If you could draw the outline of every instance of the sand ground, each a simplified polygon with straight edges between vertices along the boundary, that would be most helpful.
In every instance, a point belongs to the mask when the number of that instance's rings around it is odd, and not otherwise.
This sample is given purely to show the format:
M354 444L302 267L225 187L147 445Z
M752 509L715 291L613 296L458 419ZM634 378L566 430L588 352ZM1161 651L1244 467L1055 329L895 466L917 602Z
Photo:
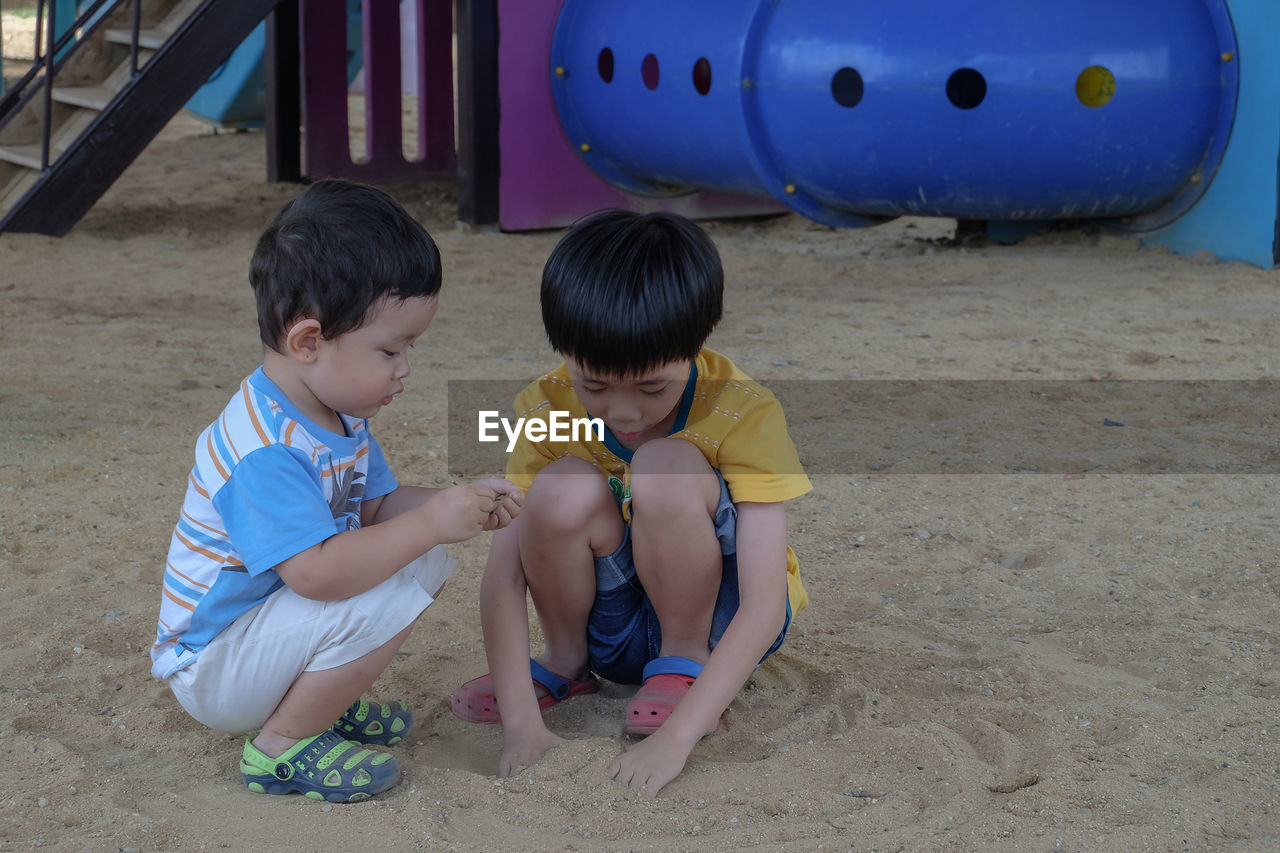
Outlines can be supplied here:
M789 527L814 603L797 617L790 639L738 696L722 730L696 747L684 773L655 800L641 799L608 779L628 690L615 685L547 712L550 725L570 742L515 779L495 779L501 733L451 716L449 691L485 668L476 605L483 539L453 549L463 562L444 599L432 606L375 692L409 699L418 711L416 734L395 749L405 773L398 788L368 803L342 807L248 793L237 776L240 737L201 729L147 672L164 556L197 435L261 357L245 269L260 227L297 187L265 184L260 134L211 134L180 122L154 144L66 239L0 234L0 650L0 850L542 850L1101 850L1265 850L1280 847L1280 681L1274 472L1138 474L1103 470L973 474L815 465L814 491L789 507ZM868 231L837 231L788 216L708 224L728 269L727 315L711 342L760 380L1263 380L1274 376L1280 273L1144 250L1133 239L1064 232L1010 247L949 244L953 222L903 219ZM456 227L454 187L444 180L393 189L439 241L447 270L441 312L415 357L409 389L374 425L402 481L435 484L447 478L446 380L526 379L556 363L536 323L539 268L559 234L470 233ZM834 442L859 430L856 410L828 431Z

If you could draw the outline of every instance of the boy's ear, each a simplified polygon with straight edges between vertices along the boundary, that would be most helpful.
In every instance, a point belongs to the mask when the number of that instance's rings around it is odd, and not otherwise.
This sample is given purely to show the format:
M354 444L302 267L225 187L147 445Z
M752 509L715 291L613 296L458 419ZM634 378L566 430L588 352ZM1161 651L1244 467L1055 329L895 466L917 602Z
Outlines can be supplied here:
M287 331L285 341L285 354L307 364L312 363L316 359L319 343L323 338L319 321L313 318L307 318L296 321Z

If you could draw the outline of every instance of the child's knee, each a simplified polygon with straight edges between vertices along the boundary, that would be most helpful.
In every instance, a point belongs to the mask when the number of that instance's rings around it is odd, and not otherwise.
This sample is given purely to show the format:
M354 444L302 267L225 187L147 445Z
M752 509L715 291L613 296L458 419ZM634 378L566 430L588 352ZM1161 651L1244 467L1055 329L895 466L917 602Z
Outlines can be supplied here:
M704 512L713 518L720 499L720 482L714 470L695 446L681 439L663 439L646 443L637 450L632 461L631 491L634 506L648 513L660 512L679 514Z
M538 473L522 507L521 521L522 527L573 530L581 529L585 523L603 513L619 513L614 497L600 471L586 461L573 457L566 457L551 463Z

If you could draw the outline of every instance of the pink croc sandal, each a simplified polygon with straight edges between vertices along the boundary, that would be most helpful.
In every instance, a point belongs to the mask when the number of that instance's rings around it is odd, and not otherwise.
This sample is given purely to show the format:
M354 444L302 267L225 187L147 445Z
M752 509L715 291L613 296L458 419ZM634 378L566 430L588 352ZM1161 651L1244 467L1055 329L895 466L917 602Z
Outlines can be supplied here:
M677 656L663 656L650 661L643 669L643 684L628 704L626 710L626 734L647 735L654 733L670 716L676 706L688 691L702 670L702 664L688 658ZM708 733L715 731L718 726L718 720Z
M452 695L452 708L455 715L468 722L494 724L502 722L494 693L491 676L487 674L462 684ZM539 707L542 711L571 697L595 693L599 687L593 675L581 680L566 680L548 670L532 658L530 662L531 677L534 683L548 691L546 695L539 698Z

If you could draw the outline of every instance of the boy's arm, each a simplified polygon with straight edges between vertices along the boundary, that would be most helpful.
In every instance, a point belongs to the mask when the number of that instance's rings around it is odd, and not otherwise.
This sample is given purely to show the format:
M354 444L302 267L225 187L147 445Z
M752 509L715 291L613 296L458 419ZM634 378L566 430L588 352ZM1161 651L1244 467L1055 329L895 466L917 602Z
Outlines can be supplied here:
M365 526L381 523L420 506L445 490L440 488L402 485L385 495L361 502L361 524ZM508 513L507 521L515 517L524 494L511 483L503 479L491 478L478 481L479 485L487 486L508 496L497 509ZM506 525L502 523L486 529L495 529Z
M740 606L696 681L665 723L655 733L617 758L609 771L614 778L652 796L680 773L690 752L703 735L712 729L722 712L732 702L782 628L786 612L786 528L784 504L743 502L737 505L737 553Z
M361 525L367 527L392 518L421 505L441 490L436 488L402 485L382 496L362 501L361 506Z
M563 741L545 727L530 674L530 648L526 582L519 554L518 520L497 533L493 538L480 589L481 620L485 649L494 691L501 714L504 737L504 749L499 764L498 777L506 777L535 762L548 750Z
M420 501L396 515L373 525L336 534L284 560L274 568L285 583L303 597L318 600L341 600L371 589L438 544L462 541L499 524L495 510L499 494L519 493L511 483L497 489L487 481L451 487L434 492L429 499L419 493ZM388 510L385 499L375 514L382 517ZM518 513L518 504L509 496L501 505L512 504Z

